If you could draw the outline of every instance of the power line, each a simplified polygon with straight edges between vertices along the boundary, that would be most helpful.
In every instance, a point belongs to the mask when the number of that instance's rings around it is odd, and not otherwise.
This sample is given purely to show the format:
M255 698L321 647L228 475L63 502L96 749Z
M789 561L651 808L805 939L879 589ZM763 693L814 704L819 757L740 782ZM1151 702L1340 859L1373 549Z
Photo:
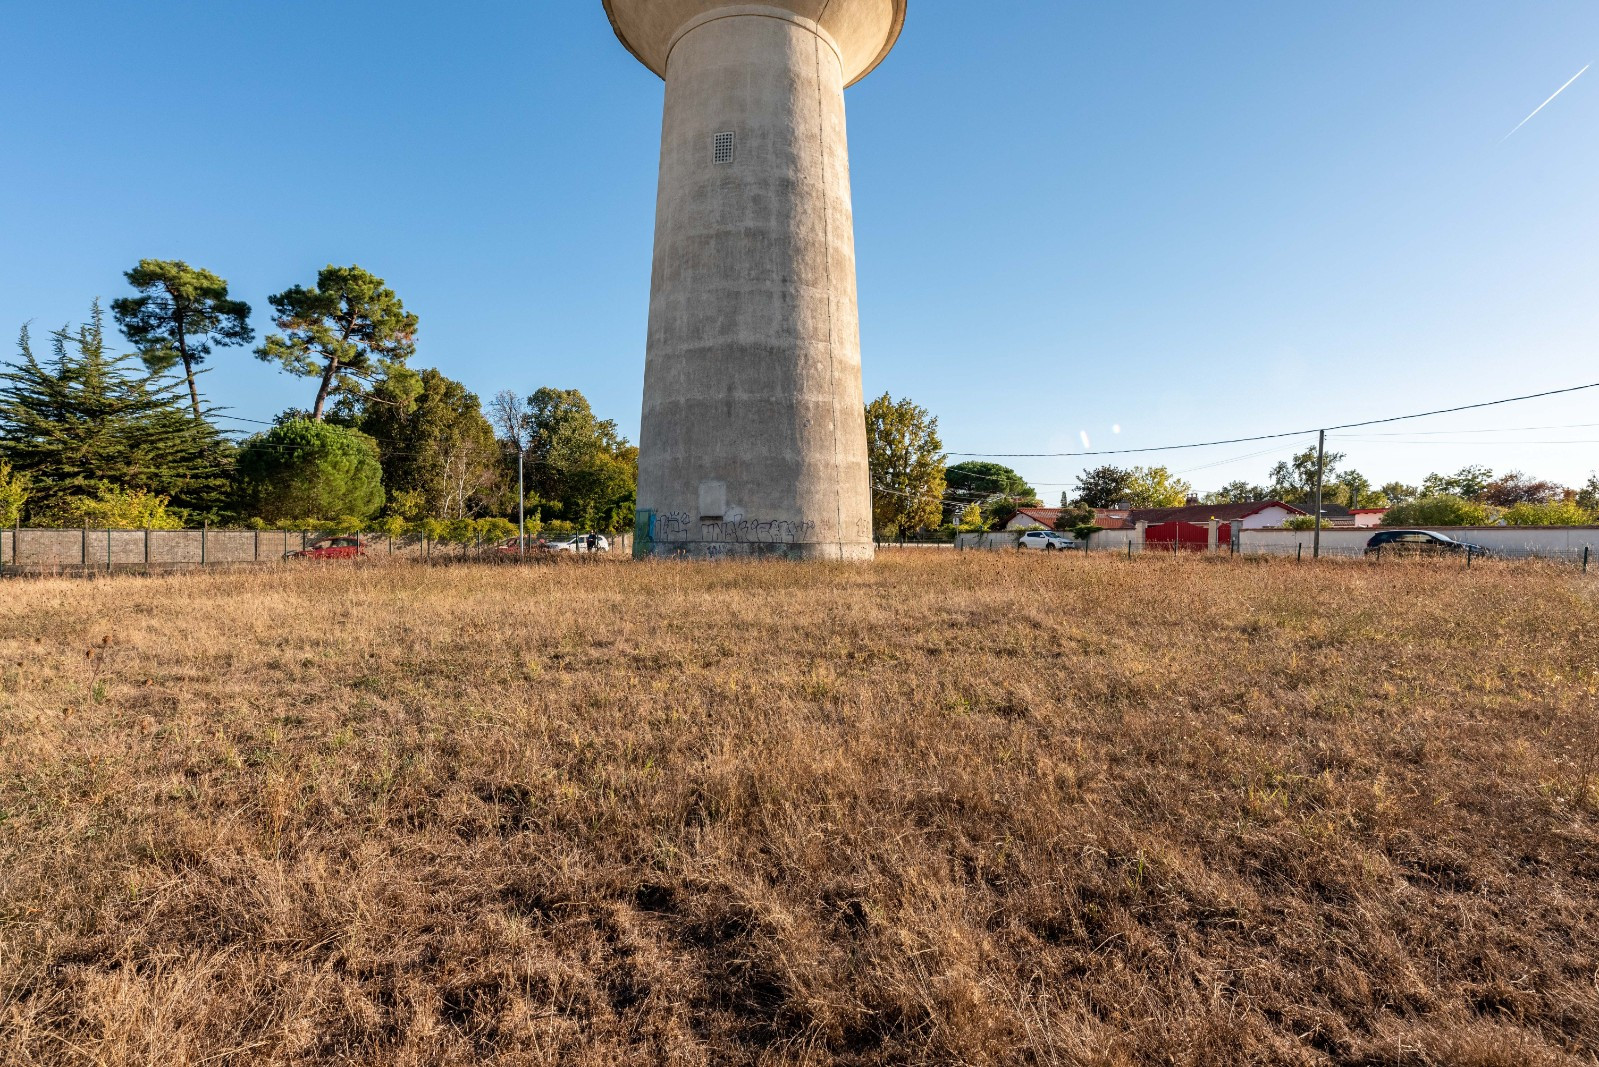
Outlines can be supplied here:
M1433 436L1452 434L1468 434L1541 431L1574 428L1591 428L1599 426L1599 423L1581 423L1550 425L1490 428L1464 428L1424 431L1373 432L1361 436L1370 438L1383 437L1400 437Z
M1216 467L1266 456L1279 454L1283 452L1282 446L1277 446L1245 455L1232 457L1173 472L1174 475L1181 476Z
M1325 431L1343 430L1447 414L1599 388L1599 382L1525 395L1411 414L1294 431L1200 442L1129 449L1047 453L1013 453L947 452L951 456L1003 458L1065 458L1135 454L1199 448L1297 437Z
M1592 439L1540 440L1495 440L1490 442L1467 440L1422 440L1385 438L1381 440L1350 436L1338 436L1337 440L1347 442L1380 444L1385 445L1442 445L1451 446L1491 444L1495 446L1506 445L1584 445L1599 444L1599 440Z

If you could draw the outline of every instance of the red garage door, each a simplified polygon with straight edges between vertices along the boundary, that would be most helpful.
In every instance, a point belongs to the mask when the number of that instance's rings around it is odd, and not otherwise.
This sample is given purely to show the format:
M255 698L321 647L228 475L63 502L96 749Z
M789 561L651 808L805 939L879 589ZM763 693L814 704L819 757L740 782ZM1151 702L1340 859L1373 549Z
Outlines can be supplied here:
M1145 534L1145 551L1180 551L1205 552L1209 545L1209 524L1194 522L1169 522L1147 526ZM1218 530L1218 550L1231 541L1231 523L1220 523Z

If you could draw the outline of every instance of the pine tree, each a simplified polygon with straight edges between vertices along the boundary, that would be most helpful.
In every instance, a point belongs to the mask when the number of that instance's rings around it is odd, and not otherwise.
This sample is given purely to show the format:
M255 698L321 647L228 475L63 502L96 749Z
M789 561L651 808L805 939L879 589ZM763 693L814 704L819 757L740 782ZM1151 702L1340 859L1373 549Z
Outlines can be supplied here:
M274 321L282 333L269 336L255 354L264 361L279 363L287 373L320 379L310 418L322 422L328 399L364 393L365 385L402 367L414 353L418 317L407 312L398 296L381 279L357 266L341 267L330 265L319 272L316 287L308 289L298 285L268 298L274 312Z
M105 351L102 311L96 302L89 323L52 333L52 358L42 361L34 354L27 328L21 330L18 359L0 372L0 445L12 467L30 477L29 511L58 512L65 498L98 498L106 486L170 497L176 510L208 515L227 493L231 448L207 421L194 419L181 393L183 381L136 369L135 357Z
M248 323L250 305L229 298L227 282L210 271L191 267L186 262L144 259L124 276L141 295L112 301L112 313L150 371L163 374L180 366L188 388L193 416L197 421L203 417L196 381L197 370L211 352L213 346L247 345L255 337Z
M295 418L243 442L237 464L239 506L244 514L271 522L296 519L331 520L347 515L363 521L377 514L385 500L377 444L363 432L328 423Z

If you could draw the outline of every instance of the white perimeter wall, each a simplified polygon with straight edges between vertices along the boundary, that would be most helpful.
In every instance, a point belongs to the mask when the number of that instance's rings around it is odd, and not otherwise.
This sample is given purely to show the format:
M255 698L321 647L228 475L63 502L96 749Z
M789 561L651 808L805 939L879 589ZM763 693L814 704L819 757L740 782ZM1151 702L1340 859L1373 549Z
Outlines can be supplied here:
M1436 527L1434 531L1457 540L1482 546L1497 555L1509 558L1545 557L1558 558L1580 558L1586 546L1599 556L1599 527ZM1241 534L1240 552L1256 554L1294 555L1302 544L1305 555L1312 551L1313 531L1245 529ZM1328 530L1324 528L1321 535L1322 554L1327 555L1359 555L1364 553L1366 544L1377 530L1369 528Z

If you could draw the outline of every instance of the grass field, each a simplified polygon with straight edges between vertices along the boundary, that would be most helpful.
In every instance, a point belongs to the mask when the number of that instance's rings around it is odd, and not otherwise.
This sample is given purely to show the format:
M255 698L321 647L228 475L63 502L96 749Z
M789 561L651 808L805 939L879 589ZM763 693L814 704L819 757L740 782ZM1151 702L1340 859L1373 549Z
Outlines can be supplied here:
M1388 564L906 554L870 566L630 564L341 568L0 584L0 1063L29 1064L1086 1064L1534 1065L1596 1062L1599 1028L1599 580L1545 566Z

